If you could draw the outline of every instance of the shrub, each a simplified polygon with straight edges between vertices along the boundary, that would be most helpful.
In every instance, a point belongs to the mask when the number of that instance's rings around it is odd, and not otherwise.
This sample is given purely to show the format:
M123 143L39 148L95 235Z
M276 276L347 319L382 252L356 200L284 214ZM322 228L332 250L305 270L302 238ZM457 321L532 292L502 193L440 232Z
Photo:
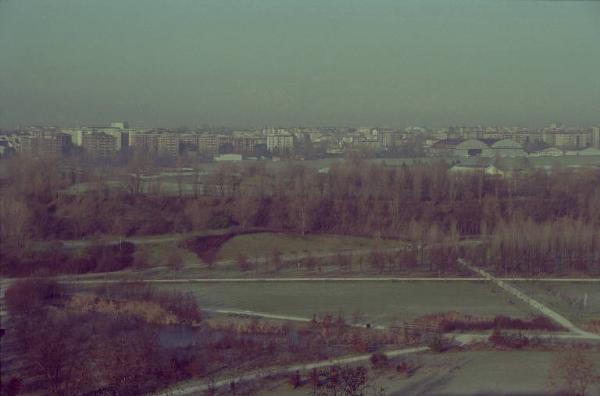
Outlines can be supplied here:
M16 396L19 392L21 388L22 383L20 379L15 377L12 377L2 388L2 394L8 396Z
M417 370L419 366L413 363L411 363L405 360L402 361L396 365L396 371L401 375L408 377L414 374L416 370Z
M314 271L317 266L318 263L316 258L315 258L309 254L310 255L308 255L302 259L302 263L307 270L310 271Z
M370 266L380 272L382 272L385 268L385 257L384 253L377 249L373 249L369 254L368 258Z
M227 228L233 226L237 224L230 214L220 211L221 212L216 212L212 214L207 223L208 228L214 229L218 229Z
M84 257L95 265L94 272L111 272L121 270L133 264L134 262L135 245L127 240L118 244L110 245L97 244L90 246L85 250Z
M283 260L282 255L280 251L276 249L272 249L270 261L275 271L279 272L280 271L285 267L285 263Z
M557 354L554 358L548 374L549 385L556 390L566 391L565 394L572 395L584 396L594 381L595 382L600 381L600 377L595 374L595 368L593 362L588 355L584 354L581 350L572 350Z
M65 291L63 287L55 281L36 279L28 279L14 282L8 289L5 294L6 305L9 311L14 314L23 313L28 313L40 309L49 304L61 299L65 296Z
M493 331L493 332L488 339L495 347L503 348L516 349L520 349L525 347L529 345L529 339L521 334L509 334L503 333L497 329Z
M438 352L439 353L444 352L448 350L450 346L448 342L441 334L437 333L434 333L430 338L428 342L428 345L430 349L434 352Z
M331 366L326 374L325 393L323 394L332 395L338 395L342 394L351 395L363 395L368 386L368 382L367 369L363 366L352 367L348 366Z
M295 389L296 389L302 385L301 377L299 372L298 369L295 373L291 374L288 378L288 383Z
M246 256L242 254L238 254L237 259L240 271L244 272L249 270L251 266L251 264L247 257Z
M93 290L98 297L113 301L131 301L152 302L157 304L168 313L176 316L182 322L188 324L199 322L202 318L201 312L192 293L186 293L171 291L158 290L145 283L117 283L119 284L102 285Z
M408 374L409 370L409 366L407 362L403 361L396 365L396 371L401 374Z
M388 357L384 353L378 352L371 355L370 360L372 367L376 369L380 369L387 368L389 365L389 361Z
M449 312L447 313L428 315L418 318L415 322L424 327L437 327L441 332L445 333L457 331L479 331L496 329L513 330L528 330L557 331L561 330L561 327L545 316L536 316L530 319L511 318L503 315L498 315L492 318L482 317L482 318L463 315L457 312Z

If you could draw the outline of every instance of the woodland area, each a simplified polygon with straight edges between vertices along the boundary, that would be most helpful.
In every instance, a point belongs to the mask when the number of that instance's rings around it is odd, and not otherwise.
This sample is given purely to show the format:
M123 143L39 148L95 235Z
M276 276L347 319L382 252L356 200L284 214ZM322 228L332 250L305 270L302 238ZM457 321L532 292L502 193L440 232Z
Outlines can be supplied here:
M161 330L170 325L188 325L201 322L201 314L194 298L173 292L158 292L146 287L124 288L117 285L98 288L91 293L78 293L52 281L29 279L14 283L6 292L6 304L12 325L11 340L3 340L4 352L17 355L20 368L18 377L12 377L12 386L26 393L42 389L50 395L113 394L134 394L155 389L171 382L189 377L190 359L160 341ZM7 378L5 387L11 385Z
M457 174L448 172L450 164L443 162L388 166L354 157L332 166L325 172L319 172L299 162L287 162L269 169L260 161L243 167L231 163L223 165L209 175L205 190L212 193L170 195L143 193L137 187L147 164L134 160L120 168L99 168L73 161L19 159L10 159L0 189L0 213L3 262L11 258L31 259L30 241L89 238L100 235L121 235L126 237L233 227L241 228L262 227L302 235L309 233L325 233L401 239L413 242L414 251L442 242L454 243L467 238L483 241L478 248L464 254L504 273L600 272L600 239L597 231L600 224L600 170L555 168L550 171L527 169L504 178L481 174ZM92 183L96 188L77 193L69 192L67 188L81 182ZM122 187L113 187L109 182L121 179ZM183 177L175 179L182 184L195 182Z

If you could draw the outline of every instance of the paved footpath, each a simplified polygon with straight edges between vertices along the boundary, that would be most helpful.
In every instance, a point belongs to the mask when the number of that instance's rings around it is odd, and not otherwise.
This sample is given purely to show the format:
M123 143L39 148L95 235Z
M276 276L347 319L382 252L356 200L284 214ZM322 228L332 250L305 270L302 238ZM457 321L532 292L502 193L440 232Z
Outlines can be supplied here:
M581 329L571 322L570 320L536 300L528 296L516 288L510 285L503 280L495 277L488 272L476 266L469 263L463 259L459 259L458 262L476 274L486 279L529 305L571 332L572 333L584 339L600 339L600 335L594 334Z
M208 390L211 386L217 388L230 385L232 381L236 383L241 382L251 381L276 375L280 375L294 373L297 371L304 372L314 369L324 368L336 365L343 365L355 363L363 361L367 361L371 358L372 354L364 354L362 355L330 359L311 363L288 366L281 366L273 367L245 374L216 381L210 384L204 382L195 384L190 384L161 393L160 396L177 396L196 395L204 391ZM384 352L388 358L394 358L399 356L428 351L431 348L424 346Z
M203 309L206 311L220 314L240 316L257 317L268 319L302 322L310 322L314 319L311 318L277 314L272 314L248 310L228 309L224 308L222 309ZM363 323L347 323L345 324L352 327L363 328L369 328L377 330L385 330L386 326Z
M268 319L302 322L310 322L312 318L287 315L265 313L256 311L232 309L223 308L221 309L205 309L205 311L211 312L219 314L252 317L258 317ZM590 341L600 343L600 338L594 334L589 337L590 333L586 332L581 333L567 332L550 332L543 334L535 334L535 337L546 339L551 339L569 341ZM488 333L452 333L446 334L460 344L468 344L474 342L482 342L487 341L489 337ZM385 330L389 328L388 326L376 325L371 323L369 328L377 330ZM363 328L367 327L367 323L351 323L347 325L352 327Z
M57 280L62 283L85 284L116 283L130 282L157 283L248 283L275 282L287 283L300 282L481 282L490 280L486 277L393 277L389 276L385 277L363 277L359 276L339 277L262 277L240 278L161 278L153 279L149 278L143 279L117 279L96 278L88 279L84 276L69 276ZM510 282L555 282L559 283L563 282L568 283L600 283L600 278L497 278L497 279ZM93 276L99 274L89 274Z

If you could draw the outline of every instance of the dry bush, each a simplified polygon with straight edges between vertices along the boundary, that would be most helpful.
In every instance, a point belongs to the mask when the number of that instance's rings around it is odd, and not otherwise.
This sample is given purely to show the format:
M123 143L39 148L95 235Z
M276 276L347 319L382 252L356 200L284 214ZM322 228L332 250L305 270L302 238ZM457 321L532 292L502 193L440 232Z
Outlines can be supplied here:
M30 313L44 308L49 304L62 300L66 294L65 288L56 282L51 280L39 279L30 279L20 280L13 283L5 292L5 299L8 310L13 314Z
M478 331L498 329L502 330L559 331L563 329L560 326L551 320L544 316L535 316L529 319L512 318L502 315L497 315L493 317L477 317L453 311L452 312L440 313L425 315L418 318L412 323L416 326L425 329L436 329L444 333L459 331Z
M584 323L582 327L587 331L598 334L600 334L600 320L591 320L585 323Z
M245 272L251 269L251 263L248 259L248 257L242 254L238 254L237 257L237 261L240 271Z
M377 353L373 353L370 358L370 362L373 368L377 369L381 369L388 368L390 363L388 356L383 353L379 352Z
M596 382L600 382L600 378L589 356L584 351L577 349L557 353L554 358L548 374L548 384L553 391L565 392L568 396L585 396L591 385Z
M403 360L397 364L395 368L399 375L403 376L408 377L412 376L419 368L420 367L419 365L412 362L410 362L406 360Z
M180 322L179 318L175 315L167 311L158 304L154 302L142 301L119 301L100 298L91 294L74 294L66 305L66 308L76 310L80 312L94 312L112 315L127 315L136 317L148 323L161 324L176 324Z
M530 345L530 340L525 336L521 334L515 334L503 333L496 328L489 337L488 339L496 348L505 349L521 349L526 347Z

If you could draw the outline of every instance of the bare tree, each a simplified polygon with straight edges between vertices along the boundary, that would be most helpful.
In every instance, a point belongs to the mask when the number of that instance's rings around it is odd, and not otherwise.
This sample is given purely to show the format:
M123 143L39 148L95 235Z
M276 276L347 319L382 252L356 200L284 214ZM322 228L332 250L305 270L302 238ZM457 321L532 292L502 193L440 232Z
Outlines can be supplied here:
M18 254L24 247L25 243L29 238L29 225L32 216L28 207L24 202L14 197L1 195L0 198L0 230L0 246L2 251L6 254L10 252Z

